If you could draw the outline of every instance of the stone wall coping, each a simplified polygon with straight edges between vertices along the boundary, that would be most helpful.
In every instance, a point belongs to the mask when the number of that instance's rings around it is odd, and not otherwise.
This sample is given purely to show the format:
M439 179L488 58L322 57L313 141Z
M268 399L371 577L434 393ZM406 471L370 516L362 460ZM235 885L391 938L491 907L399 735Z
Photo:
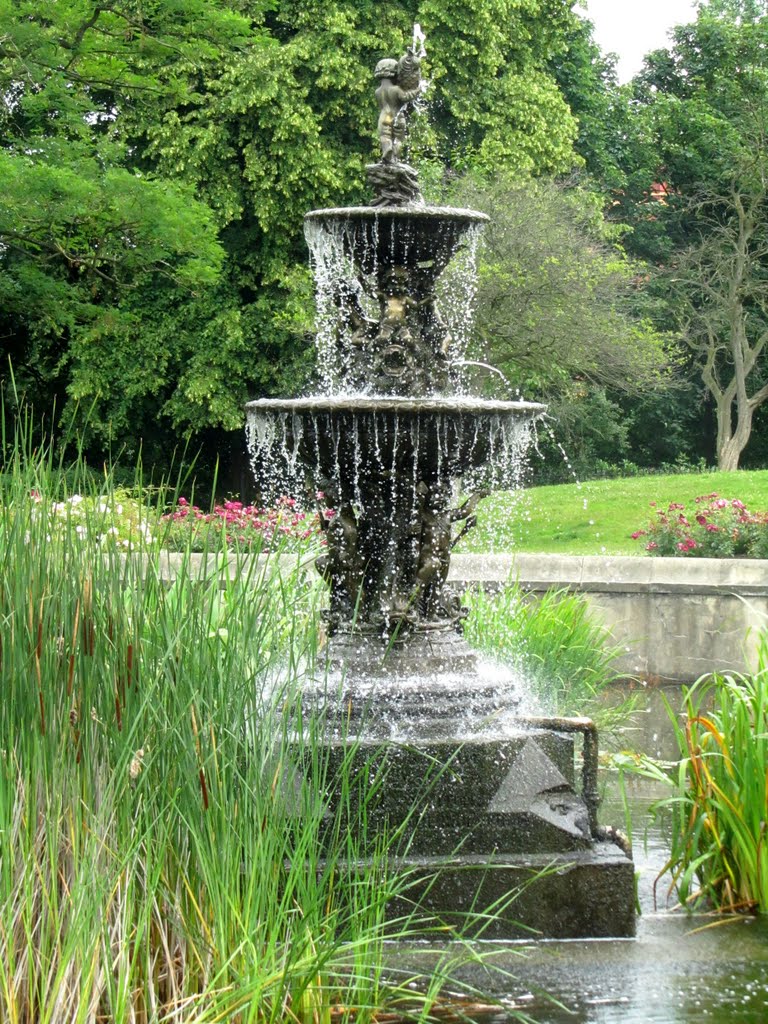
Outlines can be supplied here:
M726 593L735 591L744 596L768 596L768 560L748 559L672 558L642 556L581 556L527 553L505 553L501 554L456 554L452 556L448 582L454 586L483 584L498 585L517 580L528 589L539 591L555 587L566 587L587 592ZM227 556L226 565L221 554L184 554L173 552L162 552L159 559L159 570L162 577L174 578L186 561L189 573L198 578L242 572L246 564L257 578L261 573L312 571L314 558L302 555L259 556L256 567L234 554Z
M537 590L560 586L592 592L720 593L737 590L742 595L768 596L768 559L667 558L646 556L579 556L548 554L510 553L508 554L456 555L452 557L449 581L454 584L490 583L495 584L517 580L529 589Z

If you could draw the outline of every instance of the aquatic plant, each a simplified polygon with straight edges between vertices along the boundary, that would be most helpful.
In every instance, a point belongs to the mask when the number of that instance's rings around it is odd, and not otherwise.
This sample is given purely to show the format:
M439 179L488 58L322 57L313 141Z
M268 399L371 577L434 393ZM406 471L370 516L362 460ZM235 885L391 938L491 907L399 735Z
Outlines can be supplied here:
M472 645L490 654L493 658L518 668L525 677L531 693L546 713L590 715L600 720L603 727L611 725L614 714L624 717L628 708L611 710L600 697L606 687L621 677L615 666L616 658L625 651L614 644L608 631L592 613L584 597L562 588L554 588L541 595L532 595L515 581L494 594L481 588L467 592L464 599L469 611L464 633Z
M681 756L674 795L659 803L659 809L672 815L672 845L670 859L666 868L683 904L696 906L705 904L724 911L747 910L768 913L768 699L768 632L760 638L758 668L754 674L716 673L704 677L687 691L682 725L668 706Z
M314 624L319 587L302 578L301 560L237 558L233 571L211 551L212 569L196 570L186 551L174 583L162 578L159 538L142 531L132 552L100 542L98 530L77 531L77 516L62 517L60 530L48 527L53 509L117 507L109 473L96 484L81 461L65 477L83 500L69 504L51 448L32 449L23 440L5 444L0 489L0 1019L18 1024L92 1021L285 1021L319 1024L350 1018L365 1022L383 1007L427 1019L454 961L478 955L461 943L434 957L427 977L384 970L386 939L422 937L424 927L441 925L413 908L413 875L396 867L408 821L386 835L366 828L383 771L374 751L363 765L354 741L335 762L319 738L323 724L305 715L299 728L301 679L313 669L322 638ZM387 911L395 898L401 910L394 920ZM330 813L326 792L339 794Z
M636 530L631 536L634 541L642 539L646 552L655 556L677 556L730 558L734 557L757 558L768 558L768 512L750 512L741 500L723 498L716 491L695 498L695 507L687 510L685 504L673 501L664 509L656 509L655 516L647 528Z

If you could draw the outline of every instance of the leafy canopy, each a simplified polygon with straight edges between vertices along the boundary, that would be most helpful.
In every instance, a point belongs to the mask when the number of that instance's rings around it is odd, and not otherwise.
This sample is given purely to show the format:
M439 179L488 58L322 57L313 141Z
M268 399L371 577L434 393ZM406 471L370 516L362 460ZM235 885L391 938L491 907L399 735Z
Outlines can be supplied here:
M364 164L375 156L374 65L383 56L401 53L417 20L428 35L430 92L413 140L426 174L475 167L521 176L568 171L578 126L551 70L567 47L574 17L566 0L428 0L382 4L367 0L61 0L44 6L33 0L0 0L0 166L6 186L0 202L0 281L2 332L21 387L45 405L56 395L70 418L87 416L93 445L153 439L158 457L176 433L199 436L208 428L241 429L243 401L258 394L297 392L309 375L313 309L301 219L308 208L364 201Z

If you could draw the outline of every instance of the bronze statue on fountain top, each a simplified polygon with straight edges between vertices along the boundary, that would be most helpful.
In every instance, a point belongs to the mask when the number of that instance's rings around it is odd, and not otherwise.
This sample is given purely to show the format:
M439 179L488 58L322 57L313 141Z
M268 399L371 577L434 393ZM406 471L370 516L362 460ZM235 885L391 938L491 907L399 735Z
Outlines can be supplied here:
M375 95L379 105L378 134L381 150L381 159L379 163L367 165L367 179L375 194L371 206L398 206L424 204L418 185L418 175L415 169L400 159L403 149L407 126L407 119L414 103L423 93L424 85L421 75L421 57L414 47L409 47L406 53L398 60L386 58L379 61L374 72L378 84Z

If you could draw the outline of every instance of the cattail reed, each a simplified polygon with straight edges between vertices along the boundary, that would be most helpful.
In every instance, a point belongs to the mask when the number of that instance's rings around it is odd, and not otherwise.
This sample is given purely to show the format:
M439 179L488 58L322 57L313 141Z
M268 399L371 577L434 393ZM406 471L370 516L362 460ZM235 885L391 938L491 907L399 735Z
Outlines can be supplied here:
M0 563L15 569L0 575L0 684L0 866L11 879L0 887L0 1021L83 1020L244 1020L264 1024L289 1016L298 1024L331 1021L334 1006L362 1007L365 1020L402 991L384 992L378 982L384 939L419 929L404 918L393 929L383 913L388 899L406 893L407 879L385 874L381 850L367 833L367 814L331 816L323 796L329 777L350 795L358 767L328 763L328 753L311 734L298 737L286 710L298 702L298 665L316 655L315 611L322 587L302 569L281 569L277 558L264 573L240 557L231 577L190 582L190 552L176 584L161 578L159 541L141 538L123 561L99 545L100 529L77 532L63 515L56 533L49 509L116 508L120 502L107 477L97 488L81 459L63 473L43 446L35 455L17 448L12 473L0 464ZM46 624L56 623L57 657L48 657ZM352 877L339 866L349 856L366 866ZM156 514L141 497L141 521ZM313 779L300 774L306 764L315 765ZM9 509L27 518L17 523Z

